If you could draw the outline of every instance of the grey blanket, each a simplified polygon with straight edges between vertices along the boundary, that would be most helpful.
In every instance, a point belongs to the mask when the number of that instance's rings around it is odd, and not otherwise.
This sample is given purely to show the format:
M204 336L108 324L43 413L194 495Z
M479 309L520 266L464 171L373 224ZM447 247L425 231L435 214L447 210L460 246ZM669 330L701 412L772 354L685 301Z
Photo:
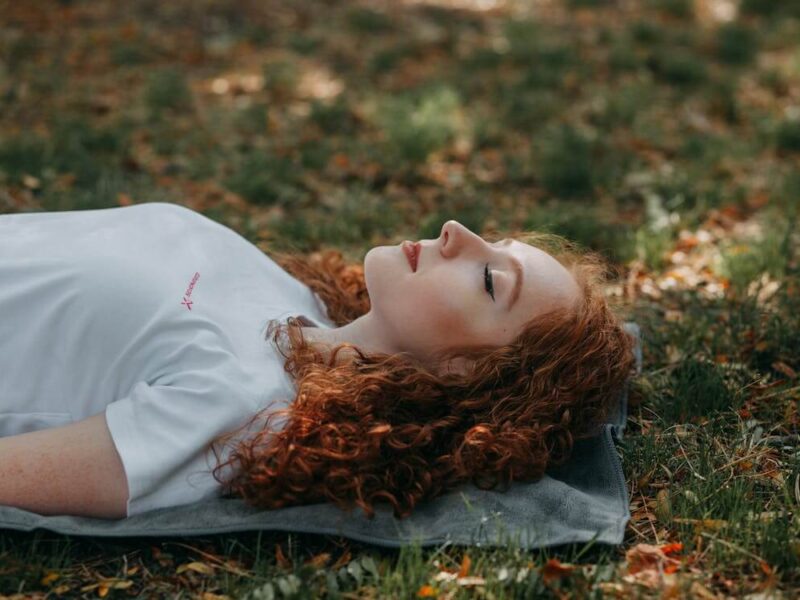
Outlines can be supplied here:
M377 504L374 520L369 520L359 508L347 513L330 504L318 504L271 510L260 510L248 506L240 499L218 498L184 506L160 509L116 521L70 516L43 516L13 507L0 506L0 528L28 531L41 528L64 534L104 537L129 536L186 536L250 530L274 530L339 535L380 546L397 547L416 541L424 546L446 543L492 546L513 545L528 549L560 544L592 541L620 545L630 516L627 489L621 464L612 436L621 441L627 416L627 385L620 395L620 401L599 436L577 441L571 459L561 467L548 470L541 480L529 484L514 482L506 492L481 490L468 483L458 489L418 506L409 518L396 520L389 505ZM637 324L628 322L624 327L636 340L637 373L641 371L641 333Z

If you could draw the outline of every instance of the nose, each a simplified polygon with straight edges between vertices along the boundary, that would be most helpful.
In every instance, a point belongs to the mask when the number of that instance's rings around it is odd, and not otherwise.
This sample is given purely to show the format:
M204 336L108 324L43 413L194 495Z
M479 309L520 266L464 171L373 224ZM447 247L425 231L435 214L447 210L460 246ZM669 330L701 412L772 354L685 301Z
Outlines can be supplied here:
M440 236L442 240L441 251L444 256L448 258L456 255L460 252L484 243L481 237L474 233L456 220L449 220L443 224Z

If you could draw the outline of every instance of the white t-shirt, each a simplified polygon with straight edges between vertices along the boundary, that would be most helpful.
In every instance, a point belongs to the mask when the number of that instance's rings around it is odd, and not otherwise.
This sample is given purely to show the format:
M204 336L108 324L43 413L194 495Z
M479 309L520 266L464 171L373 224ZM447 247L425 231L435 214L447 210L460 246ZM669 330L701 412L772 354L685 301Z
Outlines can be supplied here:
M221 487L210 472L217 462L208 445L216 436L242 426L263 407L285 408L295 398L296 388L273 341L264 337L269 321L302 314L321 327L334 327L320 298L238 233L192 210L175 204L157 202L109 209L0 215L0 437L69 424L104 411L110 433L124 466L129 489L128 517L156 508L186 504L220 493ZM272 425L282 427L287 419L275 418Z

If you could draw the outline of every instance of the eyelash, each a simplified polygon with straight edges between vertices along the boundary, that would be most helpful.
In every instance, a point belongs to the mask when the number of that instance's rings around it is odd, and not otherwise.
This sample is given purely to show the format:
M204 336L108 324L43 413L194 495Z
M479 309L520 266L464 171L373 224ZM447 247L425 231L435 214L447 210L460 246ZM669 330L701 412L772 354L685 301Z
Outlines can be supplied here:
M494 295L493 282L493 278L488 268L488 263L486 263L484 274L484 283L486 291L491 295L493 302L495 299Z

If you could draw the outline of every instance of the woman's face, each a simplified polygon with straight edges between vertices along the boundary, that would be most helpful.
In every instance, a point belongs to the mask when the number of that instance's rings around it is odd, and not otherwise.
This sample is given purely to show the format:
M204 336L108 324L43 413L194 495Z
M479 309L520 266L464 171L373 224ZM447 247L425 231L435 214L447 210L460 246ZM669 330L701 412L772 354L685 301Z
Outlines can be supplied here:
M460 345L506 345L514 339L528 320L545 311L577 301L580 292L574 278L555 258L538 248L512 239L489 243L456 221L445 222L437 239L420 241L416 267L414 272L402 245L374 247L364 258L365 278L371 304L371 316L389 345L401 352L406 351L423 360L441 350Z

